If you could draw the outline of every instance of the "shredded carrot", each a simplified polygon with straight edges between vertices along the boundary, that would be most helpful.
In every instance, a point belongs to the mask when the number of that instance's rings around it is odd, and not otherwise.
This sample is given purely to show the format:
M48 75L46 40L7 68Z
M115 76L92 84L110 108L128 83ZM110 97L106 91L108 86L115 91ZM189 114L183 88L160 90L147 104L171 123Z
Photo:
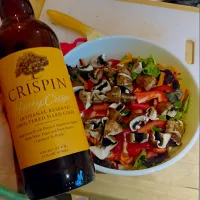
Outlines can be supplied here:
M86 66L85 60L82 58L83 59L79 59L81 65L84 67Z
M165 70L166 68L161 64L159 63L157 64L160 70Z
M77 73L77 77L83 84L85 89L88 89L88 83L78 74Z
M123 153L122 153L120 157L120 163L123 165L127 165L133 162L133 157L130 157L130 156Z
M180 74L174 66L171 66L167 68L172 71L175 77L177 78L181 75Z
M95 145L95 146L99 144L99 140L95 139L97 138L90 137L89 140L89 142Z
M181 99L182 104L184 101L185 101L189 94L189 90L187 89L185 89L184 94Z
M162 72L161 71L160 76L157 86L159 86L163 85L165 74L166 73Z
M132 61L132 54L128 53L130 54L127 54L125 58L120 62L120 64L124 64L128 63Z

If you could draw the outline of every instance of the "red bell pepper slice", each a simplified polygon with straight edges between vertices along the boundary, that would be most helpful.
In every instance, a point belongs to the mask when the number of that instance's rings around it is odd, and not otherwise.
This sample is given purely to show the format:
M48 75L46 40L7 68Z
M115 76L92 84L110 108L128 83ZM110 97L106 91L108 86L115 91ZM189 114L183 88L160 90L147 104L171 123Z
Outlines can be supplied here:
M127 135L131 133L131 129L129 128L125 128L122 133L125 135Z
M153 152L158 154L162 154L167 152L167 149L166 148L162 149L158 148L153 148L152 150Z
M158 104L158 100L156 99L154 99L153 104L156 109L157 109Z
M118 143L117 144L111 152L113 152L115 155L115 160L120 161L121 154L123 150L124 135L125 134L121 133L117 135L116 138Z
M144 91L143 90L141 87L137 87L134 91L133 89L133 94L140 92Z
M137 109L145 111L151 106L148 104L143 104L145 103L141 104L137 103L132 103L131 106L133 110L139 110Z
M96 111L103 111L108 110L109 104L105 103L101 103L103 104L97 104L93 105L93 110Z
M159 155L151 150L147 150L146 153L146 158L152 158L157 156Z
M89 78L88 83L88 90L91 92L94 86L94 84Z
M139 133L147 133L151 132L153 127L156 126L163 129L165 128L167 122L163 120L156 120L152 121L148 123L136 131Z
M151 89L150 91L158 91L165 92L169 93L173 91L172 87L171 87L167 85L160 85L162 86L158 86Z
M109 161L114 161L115 159L115 154L112 152L110 152L110 153L106 159L111 160Z
M84 116L86 119L90 119L98 117L105 117L107 114L107 110L99 111L94 111L92 107L89 107L88 109L84 111Z
M159 102L167 102L168 100L164 93L160 91L149 91L151 92L147 92L135 93L137 101L139 102L137 103L145 103L153 99L157 98Z
M77 95L76 94L76 99L78 106L80 114L81 113L85 110L85 107L83 103Z
M128 124L130 121L129 117L123 116L120 121L125 124Z
M121 60L114 59L110 59L106 62L111 62L112 63L110 67L116 68L116 66L120 61Z
M129 156L133 157L134 158L135 158L140 154L142 150L150 149L151 148L151 144L150 146L149 142L144 142L146 143L129 143L127 147L127 149Z
M132 163L134 159L135 158L131 157L127 154L122 153L120 159L120 163L123 165L128 165Z

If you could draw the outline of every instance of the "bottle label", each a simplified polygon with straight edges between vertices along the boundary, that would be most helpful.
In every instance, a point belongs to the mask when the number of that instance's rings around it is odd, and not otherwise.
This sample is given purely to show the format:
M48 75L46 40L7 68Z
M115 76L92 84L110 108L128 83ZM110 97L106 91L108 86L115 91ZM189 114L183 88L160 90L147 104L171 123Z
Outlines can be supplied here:
M42 47L40 48L36 48L28 49L14 53L0 60L0 83L7 115L20 167L22 169L41 163L68 155L89 149L89 147L80 115L73 90L68 72L61 51L55 48Z

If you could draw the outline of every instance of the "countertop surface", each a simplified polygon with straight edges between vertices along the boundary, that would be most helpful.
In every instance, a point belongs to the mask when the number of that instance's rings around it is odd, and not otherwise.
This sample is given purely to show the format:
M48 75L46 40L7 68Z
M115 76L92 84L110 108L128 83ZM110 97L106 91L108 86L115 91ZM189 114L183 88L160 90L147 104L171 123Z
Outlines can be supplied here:
M46 0L44 7L42 1L38 0L30 0L36 9L38 16L41 8L43 8L40 19L49 25L57 33L58 37L61 42L71 42L75 39L81 36L77 33L51 24L46 14L46 9L55 9L70 15L97 29L107 35L133 35L151 40L163 46L178 57L189 69L199 84L199 13L152 6L133 3L121 2L113 0L55 0ZM190 152L181 160L167 169L153 174L137 177L125 177L102 174L97 174L96 181L89 185L73 192L87 196L100 197L99 199L138 200L197 200L199 192L199 142L197 142ZM195 63L192 65L187 65L184 58L185 54L185 40L192 39L195 43Z

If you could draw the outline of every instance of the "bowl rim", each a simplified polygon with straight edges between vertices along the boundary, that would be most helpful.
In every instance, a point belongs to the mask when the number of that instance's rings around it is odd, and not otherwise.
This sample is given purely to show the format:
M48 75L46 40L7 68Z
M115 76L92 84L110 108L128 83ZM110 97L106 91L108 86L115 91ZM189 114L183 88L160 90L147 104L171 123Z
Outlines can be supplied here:
M108 174L118 175L127 176L140 176L154 173L160 171L169 167L178 161L186 155L191 149L199 138L199 130L200 124L198 124L196 131L194 135L190 141L181 152L165 162L153 167L145 169L139 170L119 170L108 168L95 164L95 169L100 172ZM105 40L116 39L125 39L136 40L140 41L145 42L162 49L172 56L176 58L187 70L190 74L192 77L192 74L181 60L174 55L165 48L160 45L156 44L156 43L149 40L133 36L123 36L118 35L114 36L107 36L90 41L88 41L78 46L69 52L64 56L65 62L66 64L66 59L72 54L73 54L80 49L99 41ZM195 84L197 88L199 90L199 86L194 78L193 79Z

